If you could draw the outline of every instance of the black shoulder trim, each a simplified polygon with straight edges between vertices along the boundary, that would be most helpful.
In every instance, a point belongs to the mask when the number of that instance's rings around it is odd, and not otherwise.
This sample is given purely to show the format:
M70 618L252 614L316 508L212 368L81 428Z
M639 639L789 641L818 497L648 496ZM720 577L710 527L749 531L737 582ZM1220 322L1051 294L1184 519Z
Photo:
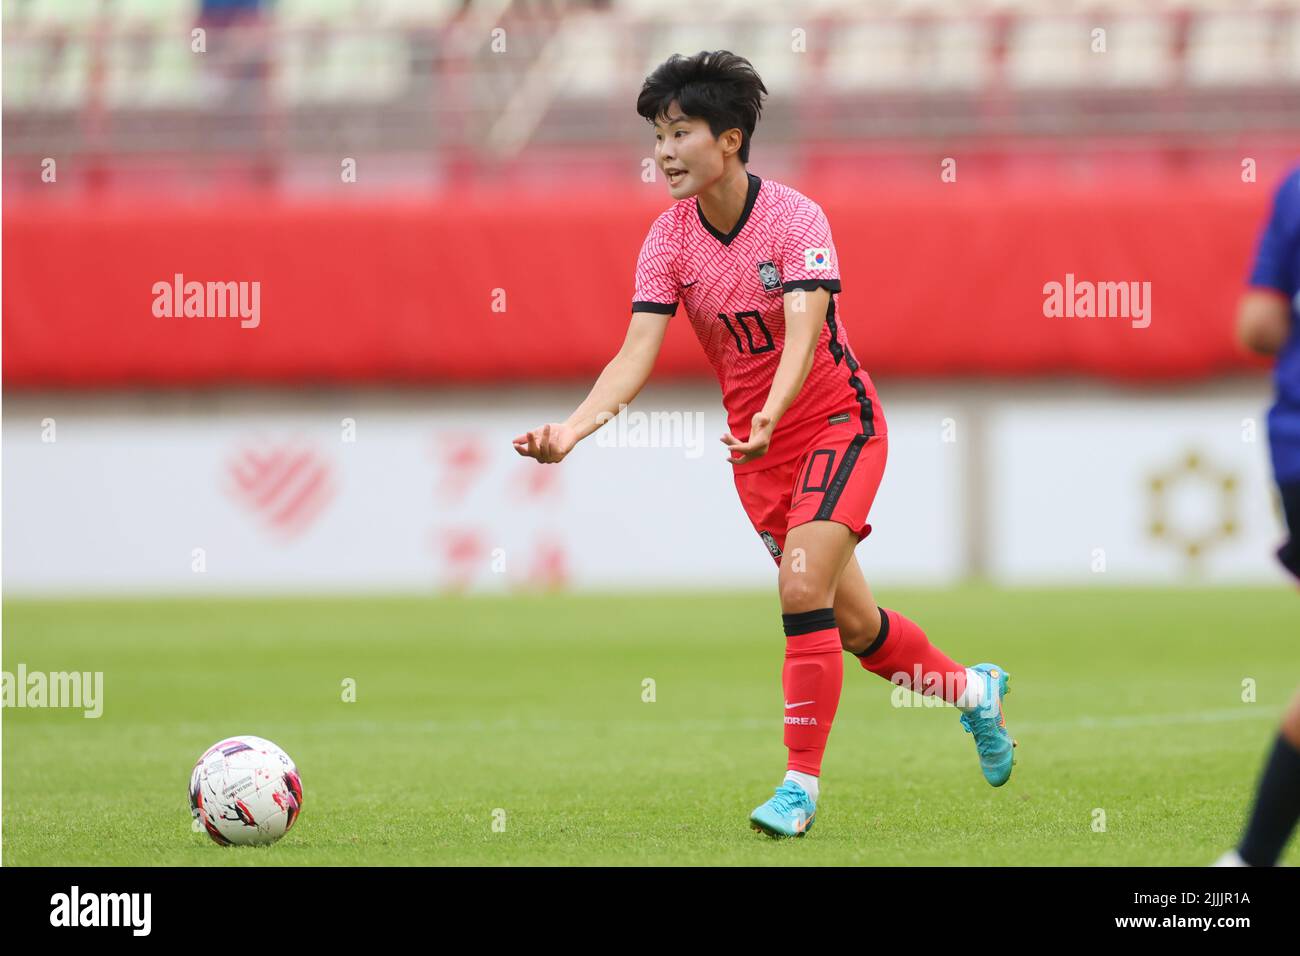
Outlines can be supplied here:
M841 284L839 279L808 279L784 282L782 288L784 294L795 290L812 291L819 288L824 288L834 293L841 292Z
M672 303L663 303L644 301L634 301L632 304L632 313L644 312L668 315L675 315L678 305L676 302Z

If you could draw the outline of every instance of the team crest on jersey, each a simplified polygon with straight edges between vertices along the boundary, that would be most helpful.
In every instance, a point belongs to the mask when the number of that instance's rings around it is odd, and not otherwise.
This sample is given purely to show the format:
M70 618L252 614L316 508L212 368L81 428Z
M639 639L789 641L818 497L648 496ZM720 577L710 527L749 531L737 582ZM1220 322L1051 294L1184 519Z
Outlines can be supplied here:
M763 541L774 558L780 558L782 555L782 550L778 545L773 535L767 531L761 531L760 536Z
M779 273L773 261L769 261L760 262L757 267L760 278L766 291L771 291L781 287L781 281Z

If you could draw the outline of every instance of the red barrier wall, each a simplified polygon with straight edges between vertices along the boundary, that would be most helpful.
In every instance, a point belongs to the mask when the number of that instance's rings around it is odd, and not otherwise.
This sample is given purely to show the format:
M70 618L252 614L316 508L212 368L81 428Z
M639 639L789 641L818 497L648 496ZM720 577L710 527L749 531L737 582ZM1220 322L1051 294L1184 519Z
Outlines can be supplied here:
M234 197L217 204L62 205L51 201L7 204L3 239L3 367L7 387L407 381L433 383L593 378L621 344L629 312L635 259L648 224L667 204L661 183L637 192L556 197L481 195L403 203L299 202ZM1239 355L1230 336L1232 315L1270 196L1271 185L1230 183L1216 195L1178 187L1061 193L1050 188L998 192L952 183L899 193L803 187L828 213L843 268L840 308L857 355L870 372L885 375L1043 375L1075 373L1119 379L1189 379L1259 365ZM177 274L196 281L261 281L261 320L255 329L231 319L154 317L154 284ZM1122 318L1048 318L1043 315L1044 283L1064 281L1068 272L1078 280L1151 282L1152 322L1142 330ZM680 310L656 370L656 376L711 375ZM492 311L495 289L505 290L505 312Z

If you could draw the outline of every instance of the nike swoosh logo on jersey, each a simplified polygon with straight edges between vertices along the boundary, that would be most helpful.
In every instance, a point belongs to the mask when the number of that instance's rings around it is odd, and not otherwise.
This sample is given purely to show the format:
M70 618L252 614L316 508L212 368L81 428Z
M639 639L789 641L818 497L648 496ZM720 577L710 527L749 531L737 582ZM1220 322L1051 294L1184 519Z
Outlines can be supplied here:
M691 282L682 284L681 287L683 289L688 288L694 285L699 280L692 280Z
M802 706L809 704L815 703L815 700L808 700L806 701L800 702L792 704L788 703L784 704L786 709L790 709Z

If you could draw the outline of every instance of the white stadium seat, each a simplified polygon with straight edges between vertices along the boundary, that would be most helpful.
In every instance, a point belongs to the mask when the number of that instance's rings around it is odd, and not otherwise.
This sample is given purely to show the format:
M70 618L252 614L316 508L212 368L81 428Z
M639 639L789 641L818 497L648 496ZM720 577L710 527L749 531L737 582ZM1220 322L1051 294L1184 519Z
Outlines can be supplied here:
M118 32L109 42L105 91L105 102L113 108L126 109L185 106L198 106L202 99L201 86L202 55L192 52L189 32L178 29L149 34L140 34L129 31Z
M594 15L567 19L554 41L558 45L554 55L562 71L562 81L558 90L559 96L588 97L605 97L623 80L626 65L625 38L623 31L606 17Z
M1169 19L1157 16L1127 16L1113 21L1105 21L1107 50L1097 61L1107 86L1130 88L1157 88L1165 85L1173 79L1175 72L1173 55L1174 25Z
M373 102L400 95L409 80L409 53L405 38L392 31L371 30L320 37L289 34L279 38L277 49L280 61L275 78L275 92L288 104L299 104L336 102Z
M916 85L916 62L913 53L913 28L911 24L890 19L860 22L836 32L826 64L825 80L830 88L842 91L871 90L904 90Z
M201 7L199 0L113 0L112 7L114 21L117 26L143 24L159 27L183 24L191 24L198 18Z
M1288 22L1283 34L1283 39L1281 44L1282 74L1285 78L1294 81L1300 81L1300 10L1288 17Z
M288 26L334 26L343 27L369 21L363 19L365 0L277 0L274 11L282 23Z
M13 16L33 27L87 28L97 20L104 9L103 0L29 0L17 3ZM9 29L10 5L5 6L5 28Z
M808 70L809 58L817 56L817 48L833 43L833 30L821 24L800 23L795 20L755 22L750 27L744 48L736 51L747 57L763 79L769 91L777 91L792 96L801 89ZM805 29L805 52L795 52L792 47L795 39L791 31L797 28Z
M917 37L918 58L916 77L919 84L927 89L972 90L980 88L986 83L992 72L991 50L992 40L992 28L988 21L980 19L943 18L922 26Z
M1007 40L1006 75L1010 86L1025 89L1049 89L1084 85L1091 68L1090 58L1105 55L1093 53L1091 48L1093 23L1082 17L1036 16L1014 21Z
M1196 86L1229 86L1267 83L1276 79L1276 73L1270 55L1272 44L1272 27L1269 17L1244 13L1211 13L1195 17L1189 29L1185 66L1187 83Z
M381 24L424 27L437 26L447 22L463 5L461 0L373 0L373 22Z

